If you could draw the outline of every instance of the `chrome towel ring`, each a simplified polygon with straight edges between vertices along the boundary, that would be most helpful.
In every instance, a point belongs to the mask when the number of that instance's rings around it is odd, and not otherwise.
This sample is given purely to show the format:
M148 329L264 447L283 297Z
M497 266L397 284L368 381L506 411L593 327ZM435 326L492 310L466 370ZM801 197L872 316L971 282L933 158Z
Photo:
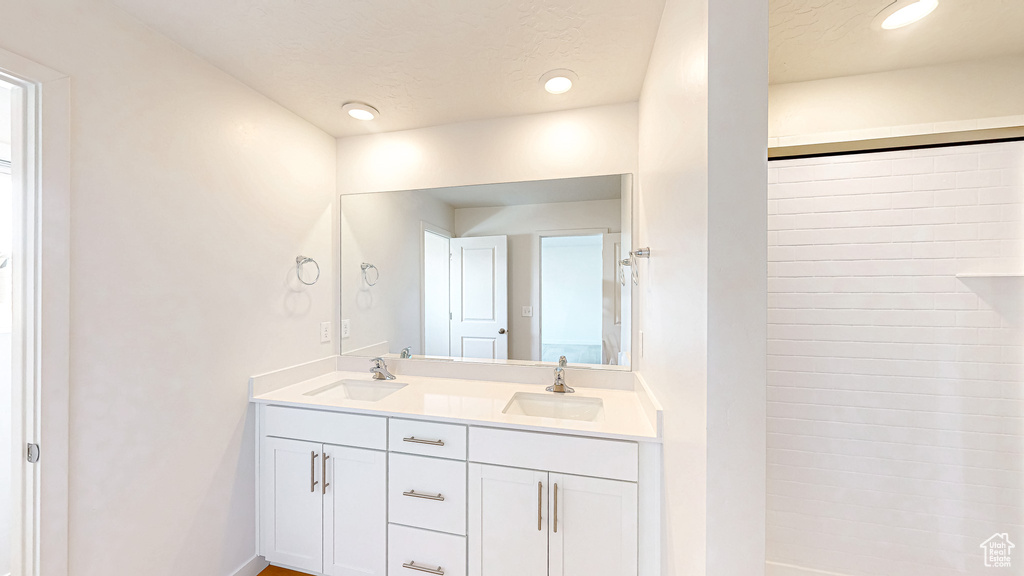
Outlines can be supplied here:
M374 286L379 279L380 273L376 266L372 264L363 262L361 266L362 275L365 283L369 286ZM373 282L371 282L368 276L368 270L373 270L374 274Z
M296 273L299 281L306 285L313 285L318 281L320 274L320 268L317 262L311 258L300 255L296 257ZM311 282L308 282L303 279L302 272L303 266L308 263L312 263L316 270L316 274L314 278Z

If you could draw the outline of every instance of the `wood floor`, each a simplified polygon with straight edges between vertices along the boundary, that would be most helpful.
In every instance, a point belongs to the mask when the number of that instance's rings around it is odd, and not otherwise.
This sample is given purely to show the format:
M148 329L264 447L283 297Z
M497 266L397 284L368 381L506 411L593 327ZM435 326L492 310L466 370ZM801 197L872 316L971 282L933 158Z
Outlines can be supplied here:
M304 573L294 571L274 566L268 566L265 570L260 573L259 576L309 576Z

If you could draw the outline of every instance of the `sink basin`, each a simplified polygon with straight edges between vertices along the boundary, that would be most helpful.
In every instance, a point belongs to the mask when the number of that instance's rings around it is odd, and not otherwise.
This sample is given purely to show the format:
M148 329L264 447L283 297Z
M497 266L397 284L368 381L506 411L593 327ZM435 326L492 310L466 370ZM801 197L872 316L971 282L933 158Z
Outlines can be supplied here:
M558 419L585 421L600 421L604 416L603 399L571 395L530 393L519 392L514 395L504 409L503 413Z
M390 381L370 381L350 379L341 380L307 392L303 395L326 400L350 400L372 402L379 401L405 387L405 383Z

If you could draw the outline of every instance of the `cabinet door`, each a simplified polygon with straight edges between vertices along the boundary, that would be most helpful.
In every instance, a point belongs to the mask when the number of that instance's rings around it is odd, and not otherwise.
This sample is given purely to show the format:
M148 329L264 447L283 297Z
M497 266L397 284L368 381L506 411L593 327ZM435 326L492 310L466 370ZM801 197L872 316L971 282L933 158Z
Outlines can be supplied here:
M550 473L552 512L550 539L550 576L636 576L638 568L638 526L637 485L633 483Z
M477 464L469 464L468 534L469 576L533 576L548 574L548 474L544 472Z
M327 484L323 491L323 544L324 550L323 573L329 576L384 576L386 571L387 551L387 484L386 453L372 450L324 445L326 475L320 480Z
M321 450L321 444L317 443L266 437L263 441L263 453L261 459L261 532L265 557L268 561L319 573L322 568L322 496L319 483Z

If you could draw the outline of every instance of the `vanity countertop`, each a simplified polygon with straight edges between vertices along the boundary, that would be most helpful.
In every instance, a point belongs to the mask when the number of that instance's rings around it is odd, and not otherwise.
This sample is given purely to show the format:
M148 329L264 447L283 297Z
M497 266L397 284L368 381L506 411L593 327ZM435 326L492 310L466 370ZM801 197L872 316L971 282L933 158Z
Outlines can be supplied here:
M634 389L620 389L574 385L576 393L564 395L571 401L578 399L600 399L603 403L603 413L594 421L577 420L503 413L514 395L520 393L557 396L536 384L528 384L399 374L395 381L375 381L365 372L339 370L313 375L308 371L296 373L290 384L287 378L276 377L274 386L250 386L250 401L257 403L383 416L435 420L457 423L546 432L569 433L616 439L659 442L660 407L637 375ZM332 387L343 380L387 386L397 383L406 385L378 401L355 400L330 392Z

